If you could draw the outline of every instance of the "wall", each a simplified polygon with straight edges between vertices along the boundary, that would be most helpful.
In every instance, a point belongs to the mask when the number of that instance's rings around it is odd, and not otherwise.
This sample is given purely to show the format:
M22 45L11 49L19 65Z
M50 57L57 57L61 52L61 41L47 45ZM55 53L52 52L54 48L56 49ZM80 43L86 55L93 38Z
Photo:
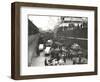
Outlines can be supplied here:
M0 15L0 82L17 82L14 80L10 79L10 75L11 67L10 69L11 63L11 2L14 2L15 0L1 0L0 3L0 12L1 10ZM100 22L100 0L16 0L17 1L33 2L42 3L46 3L61 4L76 5L83 5L94 6L98 6L98 11L99 9L98 16L98 22ZM42 81L46 82L50 82L54 81L59 82L64 82L68 81L73 82L75 81L78 82L82 81L81 82L87 81L88 82L88 81L99 82L100 80L100 72L99 70L99 75L95 76L96 75L92 76L87 76L71 77L58 78L46 79L41 79L31 80L27 80L30 82L34 82L32 81L38 82ZM98 36L100 33L100 28L98 28ZM100 56L100 50L98 53L99 56L98 57L99 60ZM98 49L100 48L100 43L98 43ZM21 81L23 82L27 82L28 81L26 80ZM99 67L98 69L100 69L100 64L99 64L98 68ZM98 42L100 41L100 38L98 38ZM100 61L100 60L98 61L99 63ZM99 24L98 27L100 26Z

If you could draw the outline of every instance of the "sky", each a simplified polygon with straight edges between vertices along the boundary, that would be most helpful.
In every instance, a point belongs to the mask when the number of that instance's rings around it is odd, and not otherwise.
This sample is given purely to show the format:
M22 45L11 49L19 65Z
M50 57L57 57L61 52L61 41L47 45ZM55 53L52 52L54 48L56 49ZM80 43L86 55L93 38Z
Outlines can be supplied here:
M34 17L34 15L30 15L29 18L33 23L34 24L40 29L44 31L51 30L53 30L56 25L57 25L59 21L59 17L55 16L39 16L35 15Z

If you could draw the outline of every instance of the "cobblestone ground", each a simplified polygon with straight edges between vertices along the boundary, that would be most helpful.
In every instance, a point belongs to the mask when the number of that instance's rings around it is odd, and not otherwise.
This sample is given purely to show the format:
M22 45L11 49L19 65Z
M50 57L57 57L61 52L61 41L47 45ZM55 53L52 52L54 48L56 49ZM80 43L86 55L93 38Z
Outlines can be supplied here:
M70 59L66 59L66 65L72 65L73 63L74 62Z
M32 60L32 65L30 66L45 66L45 62L44 64L45 58L43 51L41 54L40 52L40 56L36 57L35 56Z

